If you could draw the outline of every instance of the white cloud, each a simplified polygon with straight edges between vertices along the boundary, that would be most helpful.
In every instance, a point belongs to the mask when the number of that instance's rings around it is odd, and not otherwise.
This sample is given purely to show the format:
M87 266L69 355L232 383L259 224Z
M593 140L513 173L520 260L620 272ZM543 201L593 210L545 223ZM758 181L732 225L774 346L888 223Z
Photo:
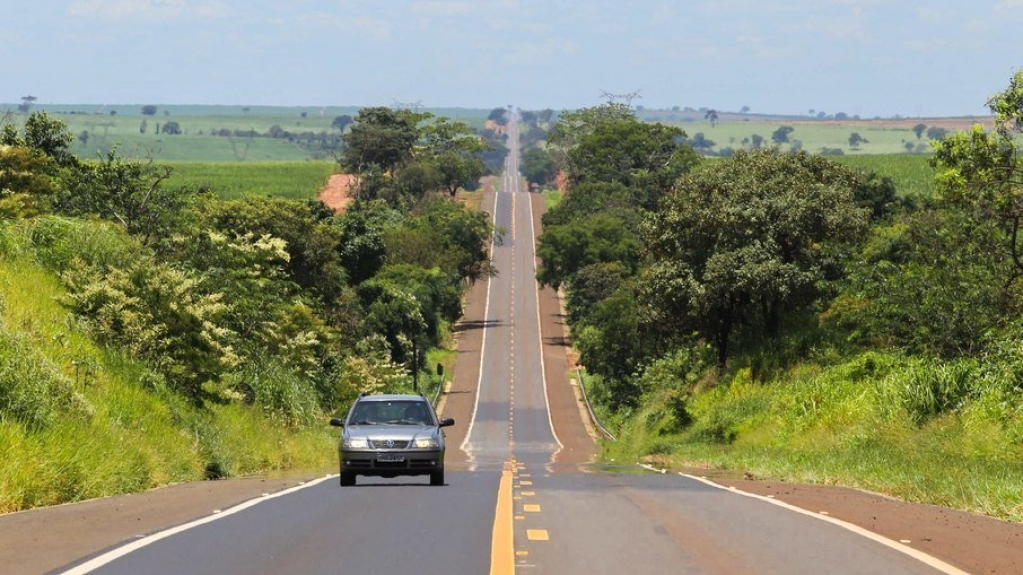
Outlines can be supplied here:
M182 19L210 19L230 16L233 12L232 8L221 0L76 0L67 8L66 15L77 18L89 18L110 21L117 21L129 19L155 20Z
M474 2L447 0L424 0L413 2L411 7L411 11L418 14L432 16L458 16L474 12L478 3Z
M391 38L391 27L389 23L385 21L364 17L359 17L352 20L351 25L358 31L378 40L387 40Z

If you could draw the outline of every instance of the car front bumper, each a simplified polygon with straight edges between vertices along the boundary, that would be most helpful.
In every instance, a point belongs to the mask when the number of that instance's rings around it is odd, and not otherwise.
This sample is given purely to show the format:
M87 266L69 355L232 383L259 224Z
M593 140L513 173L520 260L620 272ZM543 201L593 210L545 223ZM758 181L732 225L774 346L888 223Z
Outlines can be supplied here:
M444 469L444 451L415 450L401 451L345 451L340 451L341 471L364 475L425 475Z

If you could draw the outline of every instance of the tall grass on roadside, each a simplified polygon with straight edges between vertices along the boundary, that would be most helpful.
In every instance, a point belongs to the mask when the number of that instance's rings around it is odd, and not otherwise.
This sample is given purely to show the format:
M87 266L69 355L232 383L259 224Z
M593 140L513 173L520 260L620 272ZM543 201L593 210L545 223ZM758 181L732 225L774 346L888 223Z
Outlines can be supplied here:
M886 353L866 353L833 366L800 365L771 382L752 382L748 370L740 370L727 380L694 394L686 405L693 422L680 429L664 423L672 416L664 398L652 392L622 430L620 441L607 446L607 456L623 460L655 456L671 465L747 470L760 477L827 484L841 484L890 494L911 501L924 502L984 513L1023 522L1023 397L1002 370L970 360L927 362Z

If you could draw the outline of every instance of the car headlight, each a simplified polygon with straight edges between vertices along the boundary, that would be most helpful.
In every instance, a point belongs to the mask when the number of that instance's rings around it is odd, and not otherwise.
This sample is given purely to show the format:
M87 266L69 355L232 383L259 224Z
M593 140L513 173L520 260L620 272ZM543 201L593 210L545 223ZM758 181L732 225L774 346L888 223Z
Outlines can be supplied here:
M347 438L343 440L343 447L350 449L366 449L369 447L367 438Z
M434 437L421 437L415 439L414 444L415 448L420 449L437 449L440 447L438 439Z

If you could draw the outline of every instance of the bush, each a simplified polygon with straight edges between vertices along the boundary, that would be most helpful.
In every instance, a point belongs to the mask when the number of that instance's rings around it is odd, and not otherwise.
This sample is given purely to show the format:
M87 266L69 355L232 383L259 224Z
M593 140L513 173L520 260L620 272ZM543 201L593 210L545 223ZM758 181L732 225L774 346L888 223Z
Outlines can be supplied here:
M251 394L251 399L266 412L269 417L291 426L312 424L320 414L316 391L310 381L275 363L265 361L252 364L245 364L237 372L226 378L235 389L244 389Z

